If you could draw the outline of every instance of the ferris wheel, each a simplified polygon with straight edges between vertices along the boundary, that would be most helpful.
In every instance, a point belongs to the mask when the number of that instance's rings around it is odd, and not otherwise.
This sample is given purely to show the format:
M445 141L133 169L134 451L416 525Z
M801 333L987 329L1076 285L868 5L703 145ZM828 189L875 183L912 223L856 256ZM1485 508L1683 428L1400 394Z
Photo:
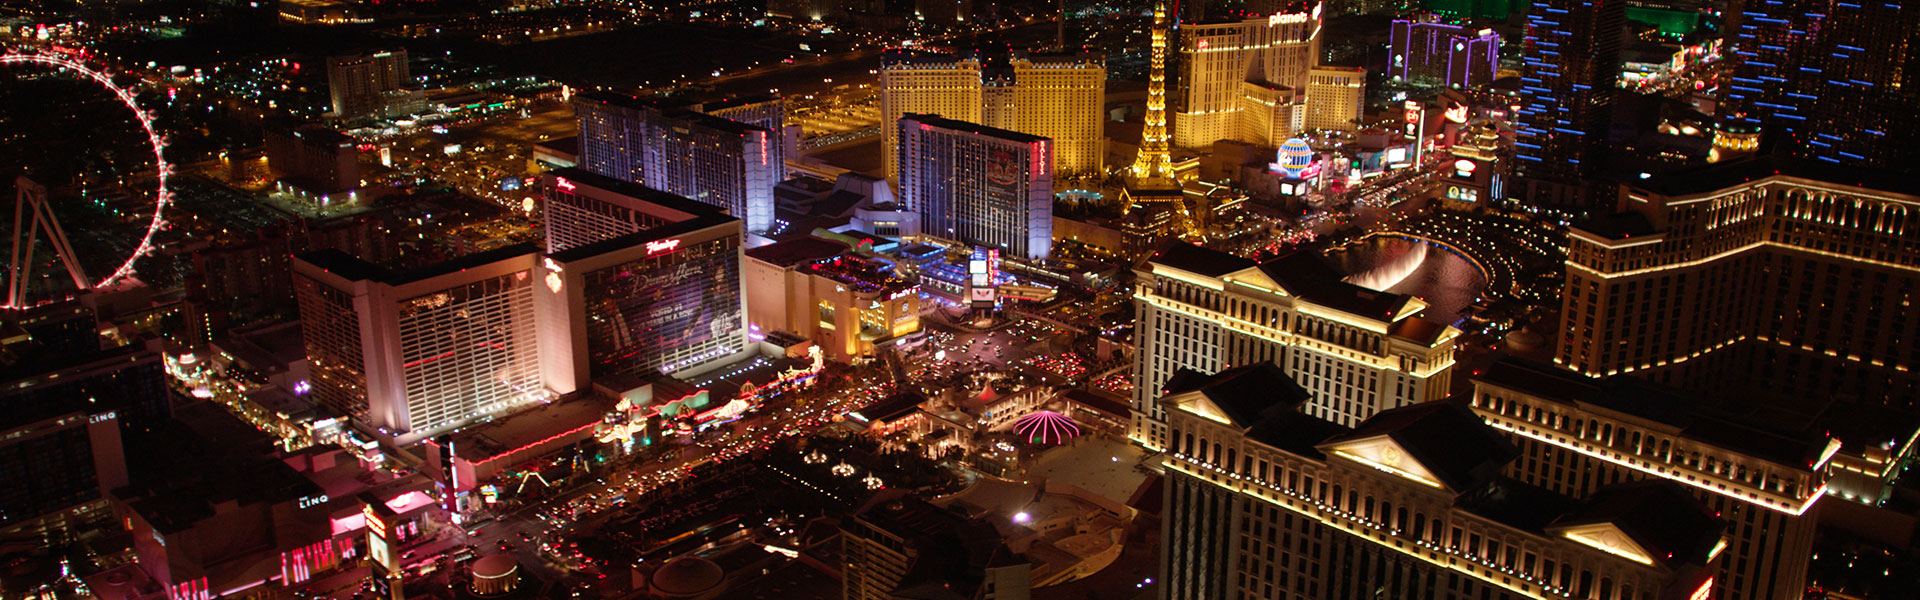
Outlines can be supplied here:
M71 58L62 55L8 51L0 55L0 65L41 65L80 75L98 84L111 93L130 110L145 134L155 161L156 187L151 215L143 217L146 225L139 241L128 255L116 261L119 266L110 274L95 280L84 273L63 230L53 216L44 187L23 176L17 178L12 250L5 303L0 308L19 309L29 307L25 297L27 273L33 263L35 237L43 234L78 289L84 291L109 287L128 280L134 275L136 263L153 251L154 237L165 226L164 213L173 196L168 183L173 167L165 158L166 141L156 130L152 114L140 106L133 91L116 84L110 75Z

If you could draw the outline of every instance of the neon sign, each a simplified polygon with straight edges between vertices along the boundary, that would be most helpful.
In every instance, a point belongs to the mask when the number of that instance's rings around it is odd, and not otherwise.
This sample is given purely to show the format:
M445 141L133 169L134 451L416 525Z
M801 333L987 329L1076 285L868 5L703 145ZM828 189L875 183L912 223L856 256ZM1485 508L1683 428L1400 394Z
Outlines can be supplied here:
M1277 13L1269 16L1268 21L1269 26L1275 26L1283 24L1303 23L1309 20L1310 16L1304 13Z
M681 240L677 239L647 241L646 246L649 255L665 253L675 250L679 245Z
M559 190L571 192L576 189L576 185L569 180L563 177L556 178L556 186Z
M697 414L694 420L704 423L711 421L724 421L740 416L754 405L741 398L736 398L726 404L716 409Z
M1456 123L1465 124L1468 119L1468 107L1455 104L1445 109L1444 115L1447 120Z
M388 532L387 524L376 515L372 505L365 505L363 508L363 513L367 527L370 533L384 540L387 536Z

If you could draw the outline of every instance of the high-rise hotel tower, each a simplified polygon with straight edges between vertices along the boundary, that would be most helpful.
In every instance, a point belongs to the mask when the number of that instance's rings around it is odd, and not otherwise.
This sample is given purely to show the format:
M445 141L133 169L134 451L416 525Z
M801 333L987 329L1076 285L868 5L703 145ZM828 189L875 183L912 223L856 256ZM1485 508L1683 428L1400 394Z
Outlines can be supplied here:
M883 56L879 79L886 175L890 181L899 182L899 136L892 124L908 113L929 114L1053 140L1052 171L1058 177L1101 174L1104 154L1102 126L1106 70L1102 55L1082 53L1065 54L968 52L957 55L916 53L894 49Z
M1772 138L1774 153L1829 163L1913 171L1920 147L1914 140L1920 136L1920 84L1914 80L1920 69L1920 4L1911 2L1827 0L1748 0L1735 6L1730 41L1737 61L1723 81L1724 98L1716 112L1721 128L1715 151L1743 152L1741 132L1763 131Z
M1347 426L1301 412L1306 394L1274 365L1261 363L1208 374L1181 370L1159 400L1172 428L1167 455L1159 597L1174 600L1378 598L1456 600L1704 600L1716 597L1715 568L1727 543L1724 524L1676 483L1662 480L1626 482L1572 495L1502 476L1502 468L1517 456L1513 445L1459 403L1439 401L1391 409Z
M1628 376L1593 378L1543 364L1509 359L1495 364L1473 379L1472 409L1491 427L1506 432L1521 454L1506 469L1510 477L1563 494L1578 496L1621 482L1662 481L1676 483L1730 524L1711 595L1698 598L1730 600L1793 600L1803 597L1818 517L1813 511L1836 482L1829 477L1843 443L1820 432L1798 432L1772 427L1759 419L1715 406L1669 388Z
M1313 98L1308 95L1312 69L1319 64L1321 13L1320 4L1293 3L1290 9L1252 18L1238 17L1180 24L1178 46L1180 65L1174 100L1173 144L1182 148L1207 148L1217 140L1236 140L1275 148L1304 128ZM1351 112L1345 94L1323 99L1343 106L1320 111Z
M1381 411L1444 397L1448 393L1457 329L1414 316L1426 306L1418 298L1369 290L1342 280L1342 275L1319 256L1301 251L1261 263L1184 243L1172 243L1146 262L1138 276L1134 413L1130 437L1151 450L1165 450L1170 444L1166 408L1157 402L1173 374L1183 369L1209 372L1266 362L1278 366L1309 393L1302 413L1341 426L1353 426Z
M1624 35L1626 0L1542 0L1529 9L1521 82L1521 106L1515 120L1515 169L1522 183L1508 188L1521 194L1516 198L1527 205L1580 213L1607 207L1608 198L1595 198L1593 180L1599 175L1611 120L1611 104L1620 72L1619 54Z
M1725 390L1764 395L1834 396L1906 409L1920 408L1920 317L1909 306L1920 299L1920 188L1895 174L1783 159L1760 158L1636 181L1618 195L1619 214L1577 225L1570 234L1561 339L1554 361L1582 374L1631 373L1695 391Z
M1838 500L1877 505L1891 496L1895 481L1914 457L1920 410L1920 316L1911 307L1920 297L1920 187L1896 173L1790 159L1756 158L1639 180L1619 191L1618 214L1578 225L1570 232L1561 337L1554 362L1588 377L1630 375L1670 385L1794 435L1835 439L1835 445L1815 463L1792 457L1778 464L1824 470L1826 479L1818 484ZM1779 598L1796 586L1798 580L1755 576L1747 598ZM1694 469L1746 469L1720 460L1682 457ZM1781 573L1802 574L1805 565L1780 564Z
M784 172L780 116L765 118L751 112L734 115L763 124L743 122L613 92L596 91L578 94L573 102L580 125L579 165L582 169L726 209L731 214L745 222L748 232L764 232L772 227L774 218L773 189Z
M998 249L1013 256L1039 260L1049 255L1052 237L1053 174L1047 165L1053 143L1045 138L935 116L909 113L897 121L900 158L900 198L921 217L921 233L974 246Z

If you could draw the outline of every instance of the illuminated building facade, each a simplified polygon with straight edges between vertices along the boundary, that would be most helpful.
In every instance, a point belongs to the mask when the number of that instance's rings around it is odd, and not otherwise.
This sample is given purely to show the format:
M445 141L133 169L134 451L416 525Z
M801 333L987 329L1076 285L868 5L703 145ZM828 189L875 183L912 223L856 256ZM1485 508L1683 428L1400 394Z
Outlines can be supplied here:
M547 253L554 253L642 231L695 216L645 200L664 193L651 190L634 195L621 192L638 186L576 168L564 168L547 173L540 188Z
M1611 120L1612 98L1620 72L1619 53L1625 25L1625 2L1620 0L1542 0L1529 10L1521 80L1521 106L1514 121L1516 140L1514 171L1521 181L1509 188L1524 205L1579 212L1604 207L1612 198L1594 198L1592 180L1599 173Z
M571 193L648 217L624 220L618 228L640 223L637 231L560 249L538 262L539 295L552 297L541 323L568 333L551 337L557 381L580 385L603 376L693 373L746 351L741 271L742 221L711 206L676 195L576 169L562 169L545 175L542 185L558 190L572 185Z
M361 557L398 561L401 545L419 540L432 522L446 522L430 494L434 485L421 474L371 481L354 479L364 471L354 454L337 447L317 447L289 454L271 451L267 436L236 420L217 404L201 403L182 409L180 417L142 438L131 438L130 453L137 452L143 469L111 496L115 528L124 528L137 561L133 566L168 589L164 595L127 597L187 599L283 597L296 588L361 565ZM379 547L367 544L375 533L384 541Z
M927 114L1052 139L1051 173L1060 177L1100 174L1105 151L1102 127L1106 73L1104 58L1096 54L991 53L975 51L957 55L924 54L893 50L883 56L879 77L885 170L890 181L900 182L899 131L889 125L910 113Z
M650 130L647 112L659 109L657 105L620 94L596 92L585 92L574 95L573 104L578 123L576 166L587 171L624 181L640 183L644 181L645 149Z
M845 362L853 358L872 355L875 349L920 333L918 284L895 273L891 262L857 253L843 243L809 237L785 241L747 250L744 271L750 337L783 331L811 340L822 348L827 359Z
M1366 71L1363 67L1315 66L1310 70L1307 88L1307 101L1304 125L1306 129L1353 131L1362 117L1365 94Z
M1273 147L1305 127L1311 69L1319 62L1320 5L1302 5L1257 18L1206 21L1180 24L1178 46L1181 65L1173 108L1173 145L1183 148L1209 148L1217 140L1227 139Z
M769 147L769 161L774 171L774 179L776 183L785 179L785 160L791 144L797 142L797 138L789 139L784 97L771 95L758 95L701 103L690 108L698 112L736 122L763 128L771 132L775 139Z
M1585 494L1565 494L1501 475L1517 449L1465 407L1453 402L1429 402L1383 411L1349 427L1303 413L1304 396L1274 391L1297 387L1273 365L1255 364L1208 375L1185 370L1161 400L1174 433L1167 449L1161 568L1156 582L1168 600L1251 598L1384 598L1586 600L1700 600L1713 597L1726 525L1677 484L1665 481L1631 482L1602 487Z
M1464 106L1448 109L1446 127L1454 132L1455 141L1448 149L1449 156L1441 181L1443 188L1442 197L1449 201L1472 204L1503 198L1507 179L1506 169L1511 164L1510 153L1506 150L1507 142L1500 134L1497 123L1493 119L1479 118L1463 123L1456 120L1467 118Z
M1722 389L1761 394L1838 396L1910 410L1920 398L1920 378L1911 370L1920 363L1920 320L1903 307L1920 293L1920 190L1896 175L1785 159L1753 159L1641 180L1620 192L1619 215L1574 227L1570 234L1561 341L1554 362L1587 375L1630 373L1695 390Z
M1760 158L1645 179L1622 190L1619 215L1578 226L1571 230L1561 340L1554 361L1589 377L1630 373L1716 399L1735 398L1802 428L1833 436L1843 443L1830 471L1830 493L1871 505L1883 501L1912 453L1919 424L1911 415L1920 396L1920 378L1912 371L1920 353L1911 342L1920 332L1920 323L1906 307L1920 291L1920 249L1912 234L1920 224L1920 191L1898 174L1791 159Z
M573 102L581 125L579 166L590 172L640 184L725 209L745 221L749 231L763 232L772 226L774 215L773 189L784 171L781 129L738 121L611 92L595 91L576 95ZM735 116L774 123L763 108L743 108Z
M1054 143L1046 138L929 115L908 113L897 121L900 196L905 205L920 215L920 233L971 245L998 249L1015 256L1033 259L1047 258L1052 240L1053 170L1048 166Z
M1316 254L1298 252L1261 263L1183 243L1170 244L1149 260L1137 274L1134 414L1131 438L1156 452L1168 448L1169 435L1166 408L1156 401L1174 374L1183 369L1207 372L1260 363L1274 363L1312 395L1302 413L1349 427L1385 410L1445 397L1450 382L1457 329L1414 316L1427 305L1415 297L1373 291L1342 281L1343 276Z
M403 49L330 57L327 62L328 89L335 118L351 121L380 115L395 93L403 93L403 88L415 87L409 73L408 52Z
M1910 170L1920 155L1912 141L1920 136L1920 122L1913 118L1920 101L1920 88L1911 81L1920 64L1915 48L1920 45L1920 7L1908 2L1793 1L1743 3L1731 41L1738 61L1724 80L1724 98L1717 111L1724 132L1764 130L1778 153L1828 163Z
M1474 380L1473 409L1488 425L1505 432L1521 450L1520 457L1506 468L1510 477L1575 497L1623 481L1662 480L1678 483L1729 523L1726 547L1716 579L1720 599L1801 599L1816 530L1816 515L1809 512L1830 489L1826 473L1843 444L1822 434L1798 434L1765 428L1670 389L1626 376L1594 378L1547 365L1509 359L1495 364Z
M294 262L295 287L316 399L396 438L402 446L487 416L548 399L571 388L549 389L544 379L535 316L534 276L538 254L530 243L467 256L411 271L395 272L332 249L299 255Z
M1391 27L1388 75L1395 81L1455 88L1473 88L1491 83L1497 74L1501 37L1490 29L1476 29L1450 24L1394 20Z

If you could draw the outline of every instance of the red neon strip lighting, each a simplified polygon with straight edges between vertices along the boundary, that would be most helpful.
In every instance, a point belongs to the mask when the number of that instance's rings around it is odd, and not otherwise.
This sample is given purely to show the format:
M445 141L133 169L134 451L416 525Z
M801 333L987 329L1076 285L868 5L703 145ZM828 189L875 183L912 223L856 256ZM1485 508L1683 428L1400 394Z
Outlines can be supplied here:
M596 421L522 446L473 463L476 467L526 450L539 445L589 429L598 424Z
M403 364L403 368L410 368L434 361L450 357L456 353L451 350L436 356L426 358ZM475 344L475 348L489 348L500 351L505 351L504 345L496 342L479 342Z
M435 356L418 360L403 364L403 368L410 368L434 361L450 357L456 352L453 351L447 351L445 353Z

